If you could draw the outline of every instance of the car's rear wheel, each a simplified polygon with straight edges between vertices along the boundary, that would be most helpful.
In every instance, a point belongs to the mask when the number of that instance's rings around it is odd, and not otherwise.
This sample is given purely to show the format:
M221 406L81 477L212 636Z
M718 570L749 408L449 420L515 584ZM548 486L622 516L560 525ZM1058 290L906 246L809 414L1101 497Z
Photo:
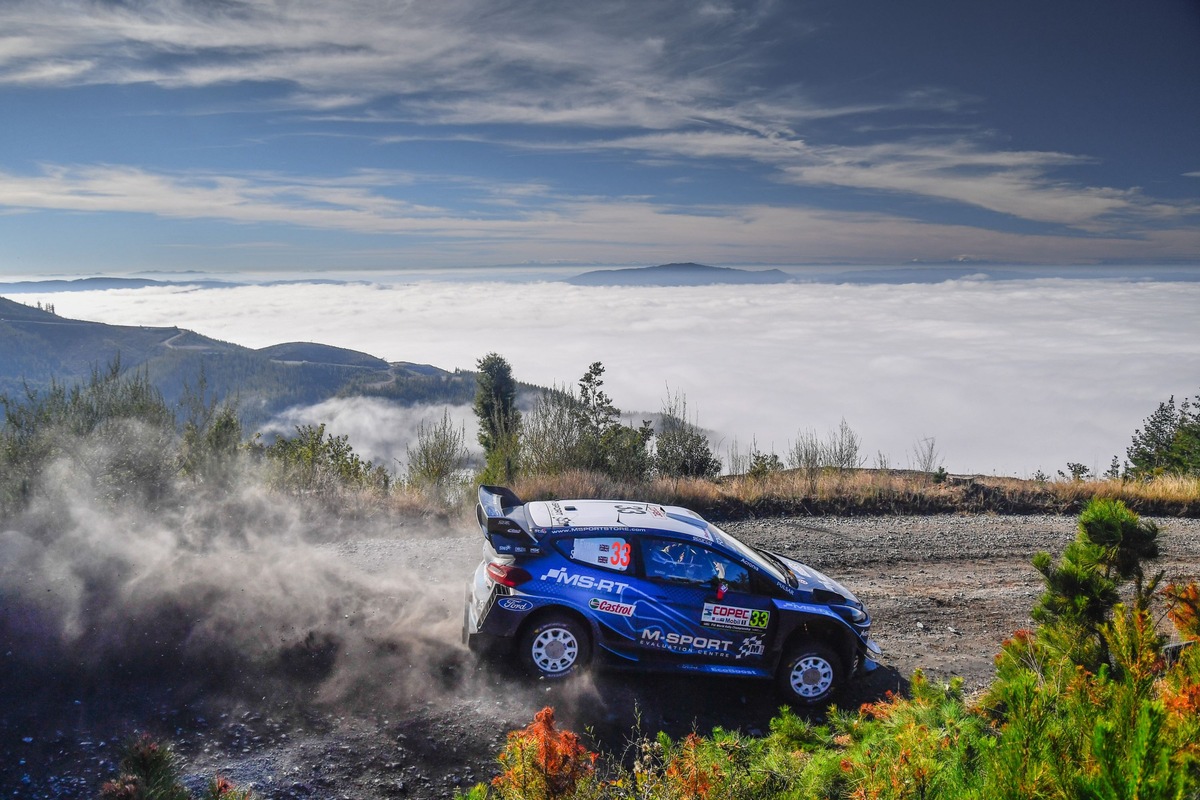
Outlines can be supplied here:
M564 678L579 672L589 663L591 656L591 644L587 633L579 623L568 617L556 617L544 618L536 623L522 636L521 653L527 667L533 674L550 679Z
M804 640L793 646L781 662L777 675L777 680L780 690L789 702L799 705L817 705L830 699L841 687L844 673L841 659L833 648L822 642L813 640Z

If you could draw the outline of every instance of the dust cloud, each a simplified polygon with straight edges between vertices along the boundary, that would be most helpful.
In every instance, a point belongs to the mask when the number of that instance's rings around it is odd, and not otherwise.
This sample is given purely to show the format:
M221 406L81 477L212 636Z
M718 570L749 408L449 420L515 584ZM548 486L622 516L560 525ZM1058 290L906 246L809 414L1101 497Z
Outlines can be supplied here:
M32 505L0 523L0 681L14 699L61 694L75 700L168 691L178 700L201 694L296 697L317 703L399 705L416 702L460 680L467 654L459 642L464 586L479 551L477 532L467 522L400 518L390 513L345 515L310 500L266 490L249 470L233 489L218 491L180 485L165 498L114 499L97 493L95 482L71 475L65 463L50 468Z

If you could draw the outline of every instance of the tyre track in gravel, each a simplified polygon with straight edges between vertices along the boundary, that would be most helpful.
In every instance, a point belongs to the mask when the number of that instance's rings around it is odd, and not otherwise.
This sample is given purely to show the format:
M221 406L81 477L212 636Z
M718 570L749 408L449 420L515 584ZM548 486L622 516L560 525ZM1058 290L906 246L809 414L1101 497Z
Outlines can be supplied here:
M1057 556L1076 535L1076 518L1056 516L939 515L926 517L788 518L731 523L723 527L757 546L781 550L840 580L866 604L874 619L873 635L884 650L884 662L906 677L919 668L937 681L961 676L968 691L986 688L994 673L994 657L1002 642L1017 629L1033 626L1029 611L1042 590L1041 577L1031 565L1032 555L1043 550ZM1165 570L1165 582L1193 580L1200 574L1200 519L1153 519L1160 527L1160 559L1150 568Z
M360 687L354 702L332 706L299 698L215 697L180 706L167 696L146 697L136 709L104 714L63 697L59 714L46 703L43 732L10 721L0 727L14 744L4 754L29 759L0 779L0 796L39 798L95 797L101 776L111 775L114 745L132 730L154 730L175 742L193 786L214 774L224 774L270 800L444 798L495 773L495 759L507 731L526 725L541 706L554 705L561 725L584 734L594 747L620 755L639 721L645 733L663 730L675 737L720 726L756 735L765 732L779 705L770 682L596 671L565 684L530 681L472 661L457 638L464 587L479 558L482 538L465 523L453 532L417 537L401 526L395 536L329 544L340 558L366 573L387 574L408 569L421 576L435 616L421 633L433 641L442 677L432 693L405 697L382 685ZM918 667L937 682L960 676L969 692L984 689L992 677L994 655L1011 632L1030 625L1029 611L1042 586L1030 560L1038 550L1058 555L1075 534L1074 517L941 515L928 517L772 518L727 523L721 526L746 541L794 557L842 582L862 599L874 618L873 634L883 649L882 668L851 686L838 700L846 709L907 687L907 677ZM1162 519L1160 563L1170 581L1200 577L1200 520ZM437 674L428 663L408 666ZM806 713L817 721L824 715L820 709Z

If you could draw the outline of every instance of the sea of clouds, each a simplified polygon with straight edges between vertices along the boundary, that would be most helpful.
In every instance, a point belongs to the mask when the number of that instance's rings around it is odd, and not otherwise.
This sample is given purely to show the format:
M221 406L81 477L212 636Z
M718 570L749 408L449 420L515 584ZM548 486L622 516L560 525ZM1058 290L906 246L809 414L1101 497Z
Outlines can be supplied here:
M605 389L626 412L656 412L668 393L685 393L689 411L711 433L722 456L735 443L783 453L802 428L824 434L845 419L860 436L869 467L880 453L896 468L909 465L916 442L933 436L949 471L1028 476L1040 469L1052 474L1074 460L1102 472L1115 454L1123 458L1134 429L1168 396L1194 396L1200 387L1200 283L1044 279L993 281L981 279L905 285L790 284L765 286L651 287L577 287L551 281L527 283L431 281L309 284L193 289L177 286L22 295L22 302L53 302L59 315L125 325L176 325L253 348L291 341L313 341L359 350L388 359L468 369L493 350L508 358L517 379L541 385L574 384L594 360L605 363ZM372 403L327 407L333 432L347 434L379 461L404 460L403 445L428 408L407 419ZM280 427L321 417L318 407L293 410Z

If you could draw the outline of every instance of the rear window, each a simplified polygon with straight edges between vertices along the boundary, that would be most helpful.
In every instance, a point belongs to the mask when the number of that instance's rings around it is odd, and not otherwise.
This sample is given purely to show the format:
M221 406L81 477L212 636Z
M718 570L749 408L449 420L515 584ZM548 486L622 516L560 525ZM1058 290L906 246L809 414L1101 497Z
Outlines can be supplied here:
M618 536L590 536L565 538L558 541L558 548L571 560L590 566L620 572L628 572L631 565L631 544L625 538Z

